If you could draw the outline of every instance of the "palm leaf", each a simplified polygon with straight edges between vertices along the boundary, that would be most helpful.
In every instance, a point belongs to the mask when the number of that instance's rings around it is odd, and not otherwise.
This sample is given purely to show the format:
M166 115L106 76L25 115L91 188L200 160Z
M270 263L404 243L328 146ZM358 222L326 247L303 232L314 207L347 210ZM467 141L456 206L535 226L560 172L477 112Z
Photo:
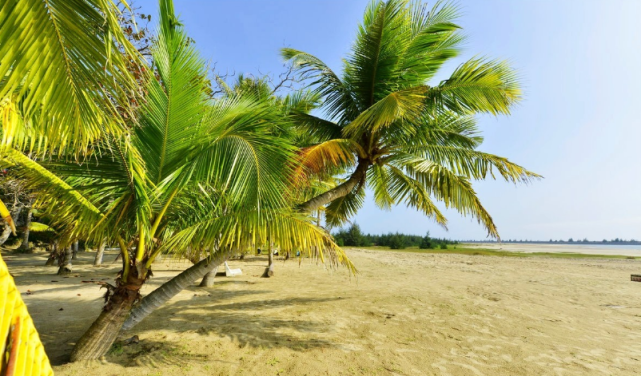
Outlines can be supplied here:
M132 61L139 61L138 53L125 37L119 25L117 15L118 9L112 1L96 0L6 0L0 7L0 75L0 97L19 104L23 117L34 120L31 125L33 135L46 138L48 143L63 148L68 145L83 148L106 132L118 132L122 121L118 110L126 112L132 107L129 100L136 97L136 81L128 69ZM3 123L5 138L16 131Z
M324 105L327 115L330 119L337 119L338 124L343 124L355 118L359 112L357 105L349 89L333 71L324 63L316 57L307 53L289 48L285 48L281 50L281 54L286 60L291 61L292 65L301 75L304 79L308 79L312 81L310 86L314 88L314 92L324 99Z
M532 180L541 178L541 176L511 162L506 158L474 150L454 147L450 146L432 145L423 145L425 146L409 147L404 148L403 152L398 152L393 160L405 164L413 163L416 170L419 171L430 168L432 164L437 164L445 167L457 174L473 179L478 180L485 179L489 175L496 180L495 169L506 181L515 182L528 182Z
M353 216L363 207L365 198L365 189L361 186L357 186L352 192L331 202L325 209L325 216L326 224L330 227L338 227L347 222L347 220Z
M432 107L436 108L440 105L458 113L464 114L484 112L496 115L501 114L509 114L511 106L521 99L521 92L517 75L507 62L494 60L487 61L481 58L473 58L459 66L449 78L436 87L432 88L429 95Z
M0 310L3 314L0 318L0 353L1 357L0 364L4 374L11 375L37 376L44 375L48 376L54 374L47 356L37 331L12 277L9 272L4 261L0 255Z

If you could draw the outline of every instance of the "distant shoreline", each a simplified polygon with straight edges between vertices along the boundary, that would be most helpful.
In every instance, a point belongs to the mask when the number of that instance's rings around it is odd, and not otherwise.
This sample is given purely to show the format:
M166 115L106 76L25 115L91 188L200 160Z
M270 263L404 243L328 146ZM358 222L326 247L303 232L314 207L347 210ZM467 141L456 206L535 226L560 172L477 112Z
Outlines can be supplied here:
M611 244L607 243L603 244L585 243L498 243L494 242L476 243L467 242L461 244L471 248L478 248L494 250L504 250L516 252L533 253L543 252L548 253L577 253L591 255L599 255L597 254L616 256L628 256L641 257L641 244Z
M563 245L575 245L579 246L584 245L601 245L608 246L631 245L641 245L641 241L639 241L603 242L592 241L586 242L578 241L574 242L560 241L548 242L550 241L501 241L501 242L489 240L481 240L477 241L469 240L459 241L460 243L465 244L522 244Z

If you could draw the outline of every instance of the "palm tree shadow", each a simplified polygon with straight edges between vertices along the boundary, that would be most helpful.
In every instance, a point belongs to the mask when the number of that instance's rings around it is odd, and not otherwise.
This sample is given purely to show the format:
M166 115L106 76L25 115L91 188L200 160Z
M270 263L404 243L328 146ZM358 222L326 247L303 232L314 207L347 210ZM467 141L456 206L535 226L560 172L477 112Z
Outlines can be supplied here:
M176 301L161 307L135 328L125 335L139 334L142 339L144 332L155 330L168 330L186 333L190 332L205 336L216 336L230 339L241 347L252 347L271 348L284 347L297 351L303 351L313 348L336 347L335 343L323 338L334 328L326 323L312 320L300 314L296 314L283 318L283 314L271 315L274 309L281 310L288 307L300 307L300 312L309 312L317 308L320 303L337 300L340 298L307 298L299 297L265 300L259 299L242 302L227 302L227 298L236 298L240 295L261 294L261 291L221 291L210 296L196 296L190 300Z

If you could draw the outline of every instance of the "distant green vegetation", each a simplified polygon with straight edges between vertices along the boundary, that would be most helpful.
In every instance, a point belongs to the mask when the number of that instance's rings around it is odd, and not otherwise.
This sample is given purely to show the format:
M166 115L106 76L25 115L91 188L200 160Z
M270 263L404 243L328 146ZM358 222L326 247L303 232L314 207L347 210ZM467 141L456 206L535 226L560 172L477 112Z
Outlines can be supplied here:
M416 247L420 249L447 249L447 245L455 245L459 243L448 239L438 238L433 238L429 236L429 232L424 236L403 234L398 232L379 235L363 234L358 224L354 223L346 230L342 229L333 235L338 245L343 246L357 246L362 247L375 246L388 247L392 249L405 249L409 247Z

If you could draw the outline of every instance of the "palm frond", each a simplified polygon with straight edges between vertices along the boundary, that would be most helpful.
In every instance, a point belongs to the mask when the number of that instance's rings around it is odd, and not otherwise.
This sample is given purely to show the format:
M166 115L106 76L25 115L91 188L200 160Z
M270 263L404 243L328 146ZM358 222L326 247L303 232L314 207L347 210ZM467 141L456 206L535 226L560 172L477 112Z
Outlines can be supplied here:
M540 179L541 176L511 162L506 158L474 150L449 146L433 145L423 145L425 146L411 147L404 148L403 152L399 152L394 160L404 164L412 164L417 171L422 171L430 168L432 164L437 164L447 168L456 174L472 179L479 180L484 179L490 176L494 179L496 179L495 171L507 181L516 183L519 182L526 183L534 179Z
M203 132L201 123L205 114L208 110L206 90L207 86L207 67L183 29L174 16L172 2L161 2L160 32L152 48L152 56L158 75L149 82L146 104L141 109L141 127L136 129L138 147L146 164L150 178L155 184L159 184L175 170L166 168L182 161L185 151Z
M429 114L423 114L423 116L409 120L403 125L406 129L404 133L398 132L388 132L381 135L383 139L383 145L388 146L392 149L397 146L412 146L435 145L450 146L471 149L475 149L482 143L483 139L476 125L476 118L471 115L460 115L450 112L445 112L432 116ZM411 133L411 137L406 136Z
M390 185L389 187L390 178L388 168L382 165L376 164L369 169L367 179L368 183L374 194L374 201L378 207L385 210L389 210L394 205L398 203L396 201L392 196L390 192Z
M406 119L412 119L420 116L425 106L425 94L429 89L424 86L420 86L396 92L391 93L371 106L344 128L343 134L350 137L356 138L366 132L376 133L382 129L396 123L401 123Z
M471 182L465 177L456 175L446 168L434 164L427 168L422 168L420 172L416 170L411 166L406 166L407 172L423 185L429 193L439 201L444 203L447 208L454 208L460 213L465 216L470 215L478 219L478 222L486 228L489 236L500 239L498 230L491 216L484 207L481 202L472 186Z
M336 119L339 124L343 124L355 118L359 112L357 105L349 89L341 80L326 64L316 57L310 54L290 48L285 48L280 51L283 58L291 62L293 66L301 75L304 79L308 79L312 81L310 85L317 94L324 99L324 107L329 119Z
M101 220L103 214L89 199L81 194L61 178L46 169L17 150L7 147L2 147L0 163L4 168L9 167L16 171L17 176L29 182L30 188L39 192L39 200L46 200L46 206L50 211L53 224L66 230L69 235L67 239L73 239L81 233L85 234L89 233L94 224ZM45 206L37 202L37 206Z
M434 218L437 223L446 228L447 220L434 203L430 197L430 193L421 182L403 173L403 171L389 164L389 183L388 181L390 197L398 204L404 203L408 206L420 211L428 217Z
M137 98L136 81L128 69L132 61L139 62L139 54L127 40L120 27L117 16L119 11L112 1L96 0L82 0L71 2L67 0L6 0L0 7L0 79L0 97L18 104L23 117L35 120L30 123L35 135L46 138L48 143L63 148L67 146L83 148L104 134L118 132L122 122L119 111L128 112L131 107L130 100ZM3 124L5 137L16 131Z
M355 148L360 147L352 141L347 139L334 139L301 149L298 154L299 166L294 173L294 177L303 177L309 174L316 174L326 172L330 172L353 165L356 161L355 156Z
M460 47L465 38L459 32L460 28L455 22L460 13L458 7L452 3L446 3L439 1L431 8L421 1L413 1L409 8L409 12L406 16L406 21L411 32L404 42L405 48L401 54L396 74L398 82L405 88L424 84L433 77L446 61L459 55Z
M407 27L408 0L390 0L388 1L373 1L366 11L362 25L360 25L358 34L350 55L347 60L344 75L344 80L351 89L360 109L365 110L392 92L397 90L392 79L395 75L405 43L411 30Z
M194 224L179 231L163 244L162 250L186 250L190 247L197 247L205 249L215 246L223 248L245 249L259 246L267 243L268 237L283 250L298 250L311 256L318 257L323 261L327 260L334 265L342 264L352 272L357 271L342 249L334 243L329 233L311 223L313 218L302 214L281 209L266 209L259 213L255 210L236 210L227 214L219 215L211 215L200 219Z
M325 216L326 224L330 227L339 227L348 221L352 217L363 207L365 199L365 188L357 186L354 190L346 195L335 200L325 207Z
M314 142L321 142L342 137L342 130L343 128L331 121L325 120L302 111L293 111L290 115L292 120L295 124L306 137L311 137Z
M459 66L448 79L442 82L438 86L431 89L428 95L432 107L437 108L442 105L451 110L461 114L478 113L489 113L494 115L510 113L510 107L521 99L521 90L516 73L506 61L488 60L480 58L473 58Z

